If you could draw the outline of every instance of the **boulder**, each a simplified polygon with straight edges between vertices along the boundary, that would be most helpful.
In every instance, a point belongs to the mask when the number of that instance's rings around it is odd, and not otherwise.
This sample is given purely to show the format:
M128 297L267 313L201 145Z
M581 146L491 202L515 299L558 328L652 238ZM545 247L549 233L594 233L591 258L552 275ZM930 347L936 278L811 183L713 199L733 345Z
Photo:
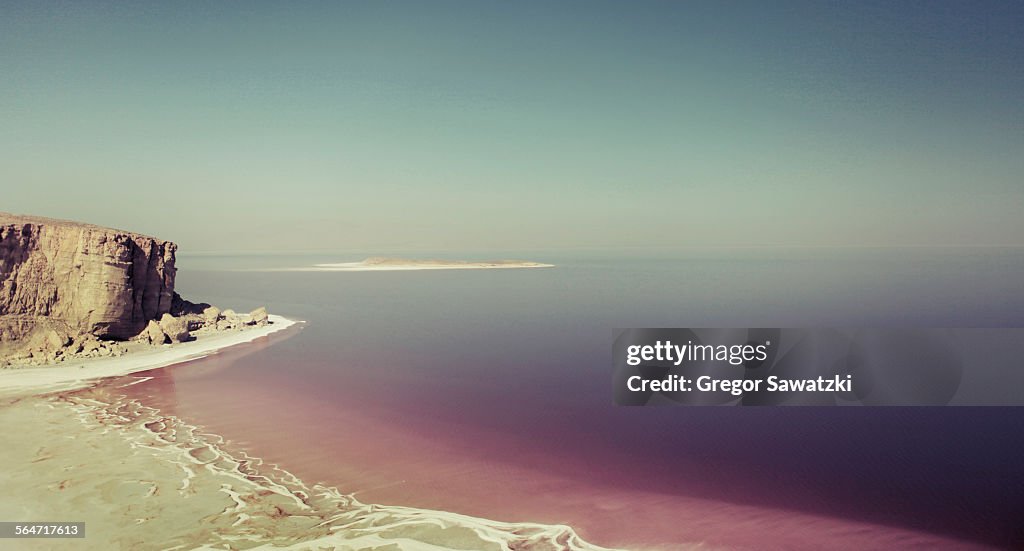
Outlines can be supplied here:
M264 326L268 324L268 315L265 307L260 307L250 312L250 324L258 326Z
M160 325L155 320L150 320L146 328L140 336L143 341L153 345L159 345L164 344L168 340L166 335Z
M71 343L72 339L68 335L53 329L48 329L45 334L45 350L52 351L56 351L62 349L67 345Z
M207 325L215 325L221 316L221 310L215 306L211 306L203 310L202 315Z
M233 309L227 309L222 312L220 320L216 324L216 330L229 330L237 328L240 325L241 321Z
M175 317L169 314L164 314L161 318L159 324L160 329L166 334L169 340L173 343L178 343L187 341L190 337L187 321L181 318Z
M92 336L88 336L82 345L81 353L85 355L95 355L102 346L102 344L99 340Z
M127 348L123 343L114 341L106 342L106 346L109 351L111 356L119 357L123 355L127 352Z

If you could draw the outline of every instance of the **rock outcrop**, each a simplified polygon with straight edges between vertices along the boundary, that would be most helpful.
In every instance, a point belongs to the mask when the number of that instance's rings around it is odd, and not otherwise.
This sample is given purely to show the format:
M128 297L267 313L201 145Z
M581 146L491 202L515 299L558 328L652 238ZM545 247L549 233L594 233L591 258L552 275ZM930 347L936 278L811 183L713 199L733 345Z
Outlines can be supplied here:
M220 309L215 306L211 306L203 310L202 316L203 314L204 323L208 325L215 325L221 315Z
M36 332L63 335L89 335L106 339L128 339L146 328L147 323L170 311L174 294L176 244L131 232L67 221L0 213L0 343L32 338Z
M176 244L134 233L73 222L0 213L0 367L15 365L39 365L81 358L119 356L142 345L159 345L181 343L211 332L240 330L271 323L265 307L257 308L247 315L184 299L174 292Z

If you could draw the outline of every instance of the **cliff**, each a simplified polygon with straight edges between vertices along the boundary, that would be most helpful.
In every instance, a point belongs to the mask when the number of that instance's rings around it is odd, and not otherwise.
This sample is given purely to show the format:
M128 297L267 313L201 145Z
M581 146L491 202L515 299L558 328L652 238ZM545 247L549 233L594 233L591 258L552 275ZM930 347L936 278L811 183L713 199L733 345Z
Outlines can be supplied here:
M87 333L104 338L127 339L141 332L150 320L158 319L171 309L174 292L176 244L130 232L74 222L0 213L0 343L26 339L41 327L58 330L61 339Z

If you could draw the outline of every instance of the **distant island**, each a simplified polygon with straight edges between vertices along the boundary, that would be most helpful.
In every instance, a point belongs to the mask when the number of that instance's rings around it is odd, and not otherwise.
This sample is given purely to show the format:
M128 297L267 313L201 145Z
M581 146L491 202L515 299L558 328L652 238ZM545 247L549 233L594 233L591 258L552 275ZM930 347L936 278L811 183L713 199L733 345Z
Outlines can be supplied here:
M300 270L319 271L389 271L412 270L478 269L542 268L555 266L550 264L529 261L511 260L498 260L476 261L428 259L410 259L383 257L371 257L359 262L317 264L310 268L300 268Z

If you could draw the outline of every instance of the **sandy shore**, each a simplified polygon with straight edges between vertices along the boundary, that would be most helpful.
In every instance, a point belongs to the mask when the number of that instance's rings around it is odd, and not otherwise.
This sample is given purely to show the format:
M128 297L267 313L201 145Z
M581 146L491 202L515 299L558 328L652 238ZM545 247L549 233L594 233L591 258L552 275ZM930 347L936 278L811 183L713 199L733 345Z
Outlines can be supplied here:
M50 366L0 369L0 397L23 395L81 388L100 378L118 376L166 366L198 358L227 347L249 342L295 325L296 321L272 314L269 325L233 331L201 334L194 341L135 350L123 356L106 358L83 359Z
M538 550L592 551L601 549L585 544L567 526L496 522L439 511L363 504L331 487L308 486L283 470L241 453L228 454L221 439L158 411L118 396L117 387L109 384L70 392L5 399L0 407L0 424L15 428L0 449L0 518L12 521L85 521L87 538L72 540L18 540L17 549L332 549L339 550L378 549L421 551L468 549L485 551Z

